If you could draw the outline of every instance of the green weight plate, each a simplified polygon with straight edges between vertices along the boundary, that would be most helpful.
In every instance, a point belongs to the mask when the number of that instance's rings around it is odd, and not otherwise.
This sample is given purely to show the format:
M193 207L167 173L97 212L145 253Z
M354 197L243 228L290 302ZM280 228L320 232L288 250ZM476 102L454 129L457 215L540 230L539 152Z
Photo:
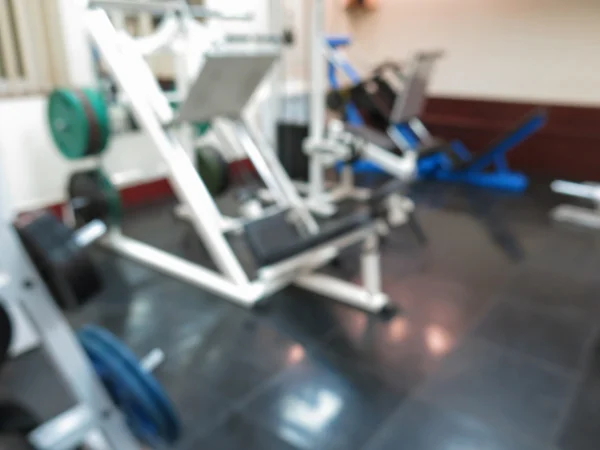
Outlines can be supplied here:
M209 146L204 146L196 149L196 166L199 174L209 191L213 196L217 196L221 194L227 189L229 182L229 171L228 164L216 148Z
M64 89L54 90L49 97L48 106L48 119L53 140L63 156L69 159L79 159L87 156L100 154L106 148L110 132L109 127L108 114L101 92L92 90Z
M77 172L71 175L68 185L68 197L74 212L77 225L81 226L95 219L99 219L110 225L117 225L121 222L122 212L120 193L101 169L93 169L87 171Z
M91 151L95 154L101 154L107 147L111 131L109 113L104 94L100 89L84 88L83 92L90 104L94 112L100 131L99 141L97 147Z
M55 144L63 155L69 159L79 159L86 155L89 137L89 127L85 109L78 96L71 89L58 89L53 91L49 97L48 104L48 117L51 133Z

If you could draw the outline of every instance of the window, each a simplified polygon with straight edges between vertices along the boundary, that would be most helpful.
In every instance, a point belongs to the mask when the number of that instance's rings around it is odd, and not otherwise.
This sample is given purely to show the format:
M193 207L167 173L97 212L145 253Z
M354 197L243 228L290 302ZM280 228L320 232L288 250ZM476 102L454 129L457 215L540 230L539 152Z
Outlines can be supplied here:
M66 82L66 76L58 7L56 0L0 0L0 97L6 96L36 94L48 92L55 85Z

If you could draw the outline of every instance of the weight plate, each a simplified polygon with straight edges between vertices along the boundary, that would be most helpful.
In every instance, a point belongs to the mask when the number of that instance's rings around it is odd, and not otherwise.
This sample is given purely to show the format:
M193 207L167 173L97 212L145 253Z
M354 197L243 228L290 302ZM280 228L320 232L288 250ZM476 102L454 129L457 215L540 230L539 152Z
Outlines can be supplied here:
M100 154L107 147L109 132L108 114L104 100L100 92L89 89L84 90L63 88L54 90L49 97L48 106L48 118L52 137L61 154L69 159L79 159L87 156Z
M229 185L229 167L227 162L216 148L209 146L203 146L196 149L196 166L199 174L212 196L217 196L225 192Z
M40 423L33 413L23 406L11 400L3 400L0 404L0 434L18 433L24 435L28 434L40 425Z
M73 232L50 213L45 212L33 217L26 218L16 223L16 229L26 250L48 288L59 306L64 309L71 309L83 304L102 289L102 281L91 259L84 248L79 247L74 239Z
M78 97L71 89L58 89L53 91L49 97L48 106L48 117L51 133L55 144L63 155L69 159L77 159L85 156L87 149L89 137L89 126L85 110Z
M94 339L103 346L105 350L118 357L128 369L131 375L135 377L140 384L144 387L146 392L152 399L154 403L161 413L163 422L166 424L166 434L161 438L168 442L173 443L179 438L181 431L181 426L180 421L168 396L152 374L143 369L134 354L118 339L108 331L100 327L89 325L83 328L81 331Z
M108 350L96 338L93 334L84 329L78 333L79 341L90 359L95 369L117 407L124 413L130 428L137 438L149 445L158 437L162 436L166 427L162 420L162 415L144 388L130 372L122 360L114 353Z
M0 300L0 369L6 360L12 339L13 329L11 319L6 309Z
M86 171L78 172L73 173L69 180L67 191L74 213L77 226L81 226L95 219L99 219L103 221L108 225L117 225L121 222L122 214L122 209L120 195L119 191L111 182L101 169L94 169Z
M100 89L84 88L83 92L92 108L99 128L99 133L100 133L97 144L92 145L89 154L97 155L102 153L107 148L111 130L109 113L103 92Z

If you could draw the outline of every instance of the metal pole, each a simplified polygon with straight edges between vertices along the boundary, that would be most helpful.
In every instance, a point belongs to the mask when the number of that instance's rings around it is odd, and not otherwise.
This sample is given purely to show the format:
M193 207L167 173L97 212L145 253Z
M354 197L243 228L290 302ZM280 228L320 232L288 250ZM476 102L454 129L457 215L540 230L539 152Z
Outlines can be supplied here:
M326 106L324 92L324 86L327 70L326 60L323 56L324 28L325 9L323 0L313 0L311 35L311 78L310 82L311 88L311 117L309 139L313 145L323 140L325 132L325 112ZM310 197L317 197L324 191L324 169L319 152L313 152L310 158L309 170L310 184Z
M286 49L282 45L280 58L274 65L271 75L270 83L271 87L270 91L269 110L266 120L268 128L267 136L271 145L274 149L278 149L276 127L281 115L281 104L282 100L285 96L284 75L286 60ZM269 30L268 32L276 36L282 36L283 30L283 11L282 0L269 0Z
M317 140L323 139L325 131L325 111L326 107L324 93L324 84L326 76L327 65L323 53L324 31L324 20L325 12L323 0L314 0L312 14L311 49L311 124L310 135L312 139Z
M140 83L137 75L150 70L140 61L141 57L135 53L135 49L119 47L123 40L118 40L118 34L110 22L106 13L101 10L91 10L86 13L86 22L89 34L101 53L104 62L113 75L120 88L127 94L134 115L138 122L152 139L156 147L165 161L172 186L184 204L188 205L192 213L192 223L206 245L217 266L230 279L241 285L248 284L248 278L233 251L219 229L221 215L210 194L200 179L185 150L176 139L164 130L155 112L148 107L146 85Z

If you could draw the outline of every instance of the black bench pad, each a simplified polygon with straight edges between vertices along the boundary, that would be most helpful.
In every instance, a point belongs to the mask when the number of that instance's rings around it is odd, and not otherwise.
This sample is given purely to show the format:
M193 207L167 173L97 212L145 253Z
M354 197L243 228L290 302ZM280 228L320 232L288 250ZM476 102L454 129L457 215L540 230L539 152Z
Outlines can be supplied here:
M323 225L318 234L305 237L300 236L295 227L285 219L289 211L282 212L250 223L245 226L245 234L248 245L254 256L257 263L261 266L268 266L284 260L316 247L343 235L359 229L370 224L372 220L370 213L358 212L332 221Z

